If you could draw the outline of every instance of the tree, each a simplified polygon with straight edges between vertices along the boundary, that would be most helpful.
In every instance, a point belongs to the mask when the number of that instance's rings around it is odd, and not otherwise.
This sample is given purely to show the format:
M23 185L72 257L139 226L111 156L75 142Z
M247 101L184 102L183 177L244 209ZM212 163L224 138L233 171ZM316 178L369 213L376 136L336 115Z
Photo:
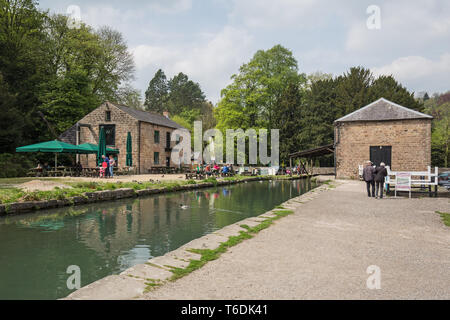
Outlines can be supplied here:
M14 1L0 0L0 71L3 77L3 81L7 84L8 90L15 98L13 114L17 110L21 116L21 123L26 130L22 130L20 143L26 143L33 142L39 135L39 124L33 120L38 103L39 86L48 79L48 56L46 52L46 47L41 45L46 36L42 27L46 18L46 14L39 11L36 7L36 1L28 0L18 0ZM13 150L17 145L4 145L5 149ZM2 127L8 124L0 123Z
M302 86L306 84L306 79L304 74L298 74L297 60L293 57L292 52L280 45L277 45L267 51L261 50L257 51L249 63L242 65L239 70L239 73L232 76L233 82L222 91L221 95L222 97L216 110L217 126L222 129L227 128L273 128L273 118L277 110L282 95L287 83L300 83Z
M143 109L143 105L141 99L141 92L138 90L127 84L119 88L117 92L117 103L136 109L142 110Z
M414 98L414 93L409 92L391 76L380 76L374 81L370 87L369 92L369 96L371 101L375 101L382 97L396 103L406 107L412 109L419 111L423 111L423 103L418 100Z
M169 89L166 76L163 71L159 69L154 76L150 82L148 88L145 93L145 101L144 105L146 110L161 113L166 110L167 106L166 105L168 98L169 93Z
M289 83L280 98L279 106L273 118L273 125L281 131L279 131L280 137L280 162L285 162L289 161L289 154L298 151L300 147L300 141L299 136L302 131L301 113L304 96L304 90L300 88L298 83Z
M168 81L169 95L168 99L167 106L168 111L172 114L180 114L186 111L199 110L203 102L205 102L205 96L201 89L199 84L189 80L188 76L181 72Z
M450 144L450 101L447 101L447 97L450 97L450 92L443 94L434 94L432 98L428 99L425 103L424 112L433 116L432 127L431 149L432 155L432 165L442 167L448 167L450 162L450 152L449 148Z
M14 147L20 143L22 136L23 123L21 117L19 110L15 107L16 103L16 96L10 93L8 86L4 80L2 75L0 72L0 144L2 147L2 152L14 152Z

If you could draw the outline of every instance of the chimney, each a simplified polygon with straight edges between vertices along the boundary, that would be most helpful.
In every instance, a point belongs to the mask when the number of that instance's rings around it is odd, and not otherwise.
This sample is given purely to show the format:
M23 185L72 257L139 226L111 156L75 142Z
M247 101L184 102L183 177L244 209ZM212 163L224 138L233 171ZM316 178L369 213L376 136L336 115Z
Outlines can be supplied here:
M169 119L170 119L169 114L169 112L168 111L164 111L163 114L163 116Z

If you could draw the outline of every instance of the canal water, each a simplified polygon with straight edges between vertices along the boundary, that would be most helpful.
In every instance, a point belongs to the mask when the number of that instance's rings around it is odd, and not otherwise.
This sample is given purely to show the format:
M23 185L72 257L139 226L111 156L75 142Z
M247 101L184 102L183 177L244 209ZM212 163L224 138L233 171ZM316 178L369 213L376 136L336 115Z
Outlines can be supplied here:
M287 200L306 192L316 186L309 179L286 181L281 180L243 183L228 186L165 194L42 211L38 213L0 218L0 299L55 299L67 296L74 290L67 289L67 280L71 274L67 274L67 268L72 265L80 266L81 274L81 287L109 275L117 274L126 269L173 250L192 240L248 217L260 215Z

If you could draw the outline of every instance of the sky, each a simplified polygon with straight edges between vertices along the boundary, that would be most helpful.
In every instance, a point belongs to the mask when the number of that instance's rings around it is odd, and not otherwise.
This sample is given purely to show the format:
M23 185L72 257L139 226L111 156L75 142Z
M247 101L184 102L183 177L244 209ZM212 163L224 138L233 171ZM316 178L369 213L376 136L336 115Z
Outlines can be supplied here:
M450 0L369 0L327 0L127 0L90 1L80 0L40 0L39 7L52 13L68 14L75 5L79 8L81 20L95 28L107 25L122 33L134 58L136 69L136 80L131 84L143 94L157 70L161 68L169 78L180 72L187 74L191 80L199 83L207 98L214 103L219 102L221 90L231 82L230 77L238 71L240 66L249 61L257 50L267 50L278 43L291 50L299 65L299 71L307 74L318 71L340 75L353 66L369 67L375 75L392 74L404 87L416 93L425 92L431 93L450 91Z

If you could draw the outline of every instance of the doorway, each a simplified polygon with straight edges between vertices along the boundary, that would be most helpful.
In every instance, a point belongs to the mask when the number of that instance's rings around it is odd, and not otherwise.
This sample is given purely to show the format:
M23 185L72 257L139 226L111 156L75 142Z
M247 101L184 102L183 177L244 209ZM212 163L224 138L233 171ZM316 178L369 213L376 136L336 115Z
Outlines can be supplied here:
M379 166L381 162L384 162L386 166L389 166L392 170L391 163L392 147L390 146L370 146L370 160L374 165Z

